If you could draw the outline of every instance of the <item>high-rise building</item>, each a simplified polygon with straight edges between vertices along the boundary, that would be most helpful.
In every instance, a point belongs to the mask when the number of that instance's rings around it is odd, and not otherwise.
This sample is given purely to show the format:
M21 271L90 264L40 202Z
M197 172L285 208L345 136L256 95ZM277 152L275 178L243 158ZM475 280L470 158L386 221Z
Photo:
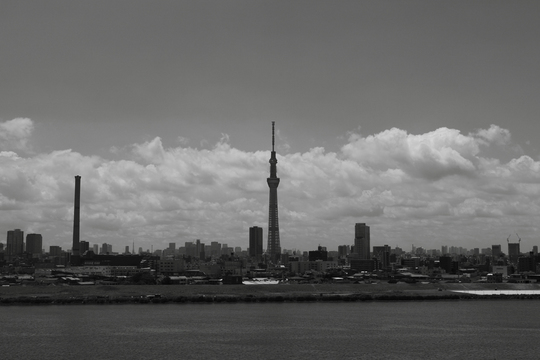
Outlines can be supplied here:
M193 258L196 257L196 246L192 243L194 242L185 242L185 252L186 256L193 257Z
M6 255L8 259L18 256L22 255L24 251L24 232L19 229L11 230L7 231L6 251Z
M363 223L355 223L355 230L354 251L358 258L363 259L371 259L370 252L370 227Z
M339 245L338 248L338 255L339 257L344 259L345 258L350 254L350 245Z
M210 255L213 257L217 257L221 256L221 245L219 242L213 241L212 241L210 246L211 248Z
M203 243L201 243L200 239L197 239L196 242L195 247L196 245L196 257L198 257L200 259L204 259L205 257L205 244Z
M102 245L100 254L107 255L109 251L109 248L107 243L103 243Z
M391 247L388 245L384 245L382 246L373 246L373 257L377 259L380 266L380 269L387 270L390 266L390 259Z
M228 244L222 244L221 251L221 255L230 255L230 253L229 249Z
M508 243L508 255L509 259L513 264L517 264L519 256L520 256L520 244L519 242L517 243Z
M72 253L75 257L80 255L79 249L80 223L80 186L81 176L77 175L75 178L75 184L74 207L73 233Z
M79 251L80 255L82 255L87 251L90 249L90 245L88 241L80 241L79 244Z
M60 246L50 246L49 255L52 257L60 257L62 254L62 250Z
M249 256L258 259L262 258L263 250L263 229L257 226L249 227Z
M492 245L492 255L494 259L498 259L499 258L501 253L502 253L501 246L502 245Z
M99 252L99 246L98 244L94 244L93 246L93 250L94 254L98 254Z
M41 255L42 253L42 235L40 234L27 234L26 239L26 252L32 255L32 256L37 255Z
M267 252L269 255L271 261L276 262L279 260L281 252L278 215L278 205L277 190L280 180L277 176L277 162L276 153L274 147L274 128L275 122L272 122L272 146L271 157L269 161L270 165L270 177L266 179L269 187L269 211L268 234L268 239Z

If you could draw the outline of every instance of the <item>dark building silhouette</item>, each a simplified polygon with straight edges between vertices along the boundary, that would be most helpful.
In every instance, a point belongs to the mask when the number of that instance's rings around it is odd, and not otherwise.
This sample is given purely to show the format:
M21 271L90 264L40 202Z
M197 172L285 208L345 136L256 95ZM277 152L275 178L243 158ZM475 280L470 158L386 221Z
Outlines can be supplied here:
M80 241L79 246L79 251L80 255L83 255L85 252L90 250L89 243L90 242L84 241Z
M60 246L50 246L49 249L49 255L52 257L60 257L62 254L62 250Z
M26 239L26 252L29 254L33 255L38 254L42 254L42 235L40 234L27 234Z
M338 248L338 254L340 258L345 258L350 254L351 248L350 250L350 245L339 245Z
M391 249L389 245L385 245L381 246L373 246L373 257L377 259L381 270L387 270L390 266L390 257Z
M272 146L271 157L269 161L270 165L270 177L266 179L269 187L269 212L268 235L268 241L267 252L269 255L271 261L276 262L280 259L281 249L279 232L278 207L277 190L280 180L277 176L277 162L276 153L274 149L274 126L275 122L272 122Z
M520 250L520 244L519 242L517 243L508 243L508 255L509 259L512 264L517 264L518 259L520 256L521 255Z
M444 270L447 274L455 273L455 272L453 268L453 259L449 256L443 256L439 257L439 267Z
M363 223L356 223L355 226L354 252L357 258L362 259L371 260L370 251L370 227Z
M367 259L351 258L350 263L350 268L359 272L363 271L370 272L374 271L376 267L376 260L371 259Z
M22 255L24 251L24 232L19 229L11 230L7 231L6 251L6 255L8 260L18 256Z
M249 228L249 256L258 259L262 258L263 250L263 229L260 227L254 226Z
M80 186L81 176L77 175L75 178L75 184L74 205L74 209L73 232L72 255L77 258L80 254L79 252L80 232Z
M106 244L108 243L103 243L101 249L100 254L106 255L112 252L112 245Z
M520 256L518 259L518 272L536 272L536 267L538 263L538 258L539 257L535 256L533 252L529 252L526 256Z
M308 256L309 261L315 261L319 260L326 261L328 260L328 251L324 250L320 245L318 248L318 250L314 251L309 251Z
M200 259L204 259L205 257L205 244L203 243L201 243L200 239L197 239L195 244L196 250L196 257Z
M492 245L492 255L494 259L498 259L500 256L502 252L501 245Z

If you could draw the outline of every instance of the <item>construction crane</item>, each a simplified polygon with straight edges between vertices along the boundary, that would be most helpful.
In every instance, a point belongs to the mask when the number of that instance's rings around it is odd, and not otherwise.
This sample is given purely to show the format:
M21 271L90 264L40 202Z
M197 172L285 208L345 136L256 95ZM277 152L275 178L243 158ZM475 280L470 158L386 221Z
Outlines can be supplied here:
M520 244L521 240L521 239L517 233L516 232L516 236L518 237L518 241Z

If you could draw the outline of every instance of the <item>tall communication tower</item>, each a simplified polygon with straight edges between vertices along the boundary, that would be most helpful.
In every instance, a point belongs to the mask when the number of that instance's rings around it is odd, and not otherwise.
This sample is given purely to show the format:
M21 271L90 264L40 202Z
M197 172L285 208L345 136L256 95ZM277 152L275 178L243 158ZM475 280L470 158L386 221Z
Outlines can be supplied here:
M268 241L267 252L269 255L271 260L275 263L279 260L281 252L279 231L278 210L277 190L280 180L277 176L277 164L276 153L274 147L275 140L274 131L275 122L272 122L272 146L271 157L269 161L270 165L270 177L266 179L269 187L269 211L268 234Z

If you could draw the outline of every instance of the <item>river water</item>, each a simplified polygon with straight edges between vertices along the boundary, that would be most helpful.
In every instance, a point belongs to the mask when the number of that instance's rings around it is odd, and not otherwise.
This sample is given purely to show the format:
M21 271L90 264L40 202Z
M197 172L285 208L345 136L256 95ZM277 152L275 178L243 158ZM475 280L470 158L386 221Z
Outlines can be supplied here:
M536 359L540 357L540 300L476 300L472 301L427 301L304 303L234 303L200 304L18 306L0 306L0 358L5 359L519 359Z

